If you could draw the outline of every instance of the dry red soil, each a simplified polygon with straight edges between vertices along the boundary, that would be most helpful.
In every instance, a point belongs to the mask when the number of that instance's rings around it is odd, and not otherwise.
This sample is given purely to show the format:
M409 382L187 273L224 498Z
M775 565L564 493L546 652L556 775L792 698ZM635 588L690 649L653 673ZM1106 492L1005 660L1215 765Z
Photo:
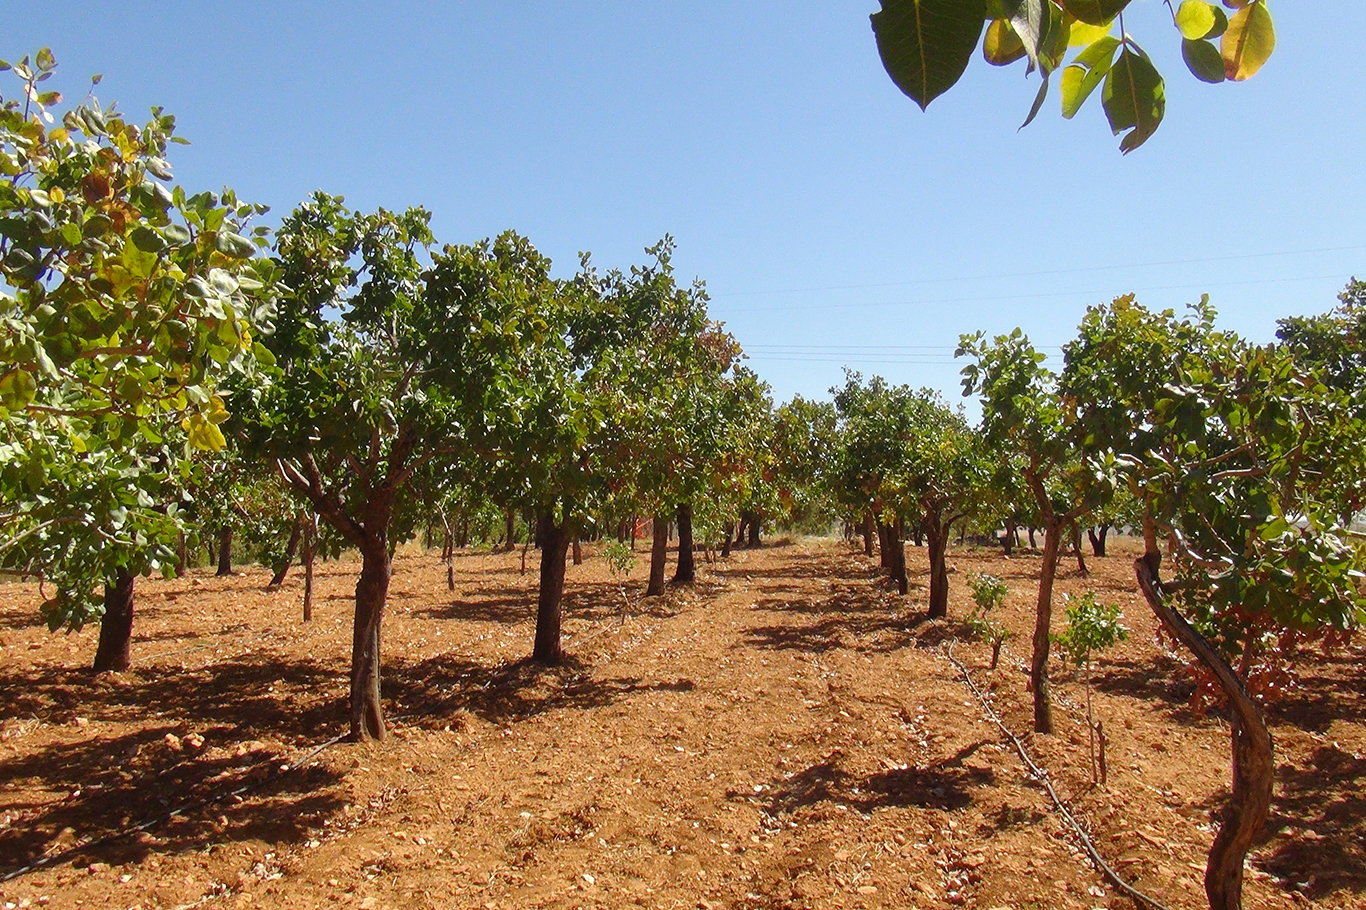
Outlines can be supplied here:
M838 541L805 540L738 553L701 569L697 586L642 601L643 562L622 590L593 555L567 573L565 666L549 669L529 664L536 576L519 574L520 554L458 555L453 594L435 557L415 552L398 558L384 630L387 742L316 749L343 731L355 562L322 564L315 622L299 620L300 579L268 594L262 568L220 580L199 569L181 580L139 580L133 671L96 678L87 671L97 631L50 635L37 621L33 586L0 585L0 876L47 857L50 862L0 883L0 907L192 908L857 907L1091 908L1133 906L1097 876L1051 803L945 655L950 642L1011 729L1023 735L1031 725L1024 670L1039 557L968 548L953 551L951 615L968 611L967 573L991 570L1011 586L1003 618L1014 631L997 670L987 671L987 647L962 637L959 624L925 622L924 555L911 548L912 593L899 598L869 561ZM1122 542L1083 579L1065 562L1056 611L1062 626L1062 592L1089 590L1123 606L1131 638L1098 659L1095 705L1108 733L1109 785L1091 786L1080 675L1055 661L1059 735L1024 738L1109 863L1171 909L1204 906L1200 871L1228 790L1228 724L1187 709L1191 686L1180 664L1159 647L1132 580L1132 554ZM1272 818L1248 865L1246 908L1366 907L1366 656L1359 641L1338 654L1304 658L1302 687L1270 706L1279 769Z

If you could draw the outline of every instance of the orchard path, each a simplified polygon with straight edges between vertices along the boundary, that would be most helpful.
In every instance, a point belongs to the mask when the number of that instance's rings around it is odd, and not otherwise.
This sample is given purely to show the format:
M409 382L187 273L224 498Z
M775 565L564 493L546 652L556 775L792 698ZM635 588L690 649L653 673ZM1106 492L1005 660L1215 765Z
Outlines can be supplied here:
M1046 799L941 652L953 627L923 621L924 587L898 598L864 557L828 540L737 552L723 564L703 565L700 585L623 608L622 594L595 559L568 572L565 666L546 670L517 659L531 647L533 577L516 574L517 554L458 559L459 591L448 594L441 565L424 555L399 560L385 633L385 698L393 718L389 742L329 747L314 763L235 800L197 810L121 846L0 884L0 899L147 910L199 906L410 908L491 907L1083 908L1133 905L1108 893L1069 841ZM213 658L185 628L142 626L155 659L120 683L139 704L139 686L222 686L222 664L260 667L254 706L240 717L169 718L179 738L201 728L209 742L195 758L182 744L166 755L157 725L124 764L126 821L147 816L167 769L215 760L219 780L247 780L297 756L338 728L350 576L344 563L323 578L320 623L288 625L253 576L225 588ZM1162 733L1171 706L1131 711L1115 738L1111 789L1086 787L1084 745L1075 729L1033 741L1067 798L1076 798L1112 860L1173 907L1201 906L1198 871L1210 835L1203 801L1221 772L1221 730L1213 722ZM100 705L102 688L53 673L84 722L33 730L29 747L96 734L114 743L132 717ZM998 670L988 674L980 645L957 646L1018 733L1028 722L1019 663L1023 626ZM1295 905L1262 876L1250 879L1248 908ZM1160 767L1136 748L1149 738L1192 747ZM1076 687L1059 684L1065 718L1075 706ZM37 806L41 783L55 783L34 770L27 796ZM1028 587L1012 578L1013 599L1027 601ZM164 595L171 603L194 591L184 584ZM1189 801L1172 789L1190 779Z

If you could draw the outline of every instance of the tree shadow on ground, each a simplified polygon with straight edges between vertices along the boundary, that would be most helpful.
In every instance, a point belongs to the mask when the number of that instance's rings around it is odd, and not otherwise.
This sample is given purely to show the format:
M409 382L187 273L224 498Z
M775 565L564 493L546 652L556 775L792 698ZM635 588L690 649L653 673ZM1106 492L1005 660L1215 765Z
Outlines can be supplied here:
M111 677L63 668L0 672L0 689L14 694L0 706L0 717L41 717L47 723L68 723L84 731L88 717L134 722L159 719L133 732L113 737L96 735L69 742L51 742L0 763L0 778L6 781L0 804L20 821L0 830L0 854L18 867L74 843L102 839L188 803L188 811L153 825L142 835L80 850L77 856L113 862L133 861L153 851L200 849L213 842L261 837L276 841L301 838L310 818L333 811L341 802L323 790L337 781L329 772L313 767L282 774L278 767L296 756L289 743L311 744L324 720L344 718L341 704L316 693L335 675L310 662L290 662L276 655L259 653L195 669L158 666ZM215 801L247 785L260 785L264 795L224 809Z
M1312 900L1320 900L1345 891L1359 897L1366 895L1366 761L1329 744L1317 748L1302 767L1283 764L1276 771L1278 789L1263 837L1271 843L1258 851L1257 865L1282 881L1285 888L1300 892ZM1207 805L1221 807L1229 796L1225 790Z
M1266 706L1268 714L1274 722L1285 723L1310 732L1324 732L1336 719L1358 724L1366 723L1366 660L1366 656L1359 649L1348 653L1326 654L1309 652L1297 658L1296 665L1299 676L1296 685L1278 696Z
M866 815L879 808L910 807L948 811L960 810L972 803L972 788L992 785L995 773L988 767L965 767L963 761L985 744L985 740L966 746L954 755L924 768L904 767L881 771L865 776L852 774L839 767L840 753L775 783L760 795L743 791L728 791L727 798L758 805L771 815L787 814L824 803L848 808Z
M526 659L498 667L486 667L448 654L409 663L396 662L387 672L384 687L386 697L418 727L440 728L462 714L470 714L488 723L503 725L524 720L552 710L585 710L604 707L639 693L666 691L689 692L696 686L692 680L683 678L667 682L647 683L636 677L593 678L585 664L568 656L559 665L548 666Z
M1195 685L1182 663L1161 653L1145 659L1106 659L1098 665L1095 680L1095 690L1111 695L1122 696L1165 705L1169 710L1176 709L1188 712L1187 707L1195 689Z

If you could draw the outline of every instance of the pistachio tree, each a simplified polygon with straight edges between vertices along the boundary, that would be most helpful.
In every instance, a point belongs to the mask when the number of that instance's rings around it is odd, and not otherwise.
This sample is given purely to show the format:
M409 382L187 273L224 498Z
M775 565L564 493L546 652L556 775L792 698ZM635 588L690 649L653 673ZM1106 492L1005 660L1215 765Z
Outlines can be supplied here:
M1309 641L1341 638L1366 622L1359 551L1348 542L1343 528L1366 501L1362 396L1359 384L1338 382L1360 351L1353 320L1341 313L1301 324L1322 347L1310 346L1296 327L1282 327L1296 341L1260 347L1214 327L1214 311L1204 299L1180 319L1172 311L1150 312L1129 296L1089 310L1076 339L1065 349L1064 395L1075 404L1087 447L1110 450L1141 507L1145 552L1134 564L1138 584L1168 639L1185 649L1199 673L1202 692L1227 706L1232 734L1232 791L1206 864L1205 889L1212 909L1231 910L1240 906L1245 857L1267 818L1273 793L1274 749L1261 702L1285 684L1293 651Z
M1033 500L1034 515L1045 531L1038 590L1030 672L1035 732L1053 733L1048 667L1054 583L1063 534L1107 494L1110 484L1108 473L1086 457L1077 442L1064 401L1058 395L1057 376L1043 364L1046 359L1018 328L989 342L982 333L962 336L957 354L975 359L963 368L963 394L979 394L982 408L981 432L985 448L1017 468Z
M879 54L892 81L923 109L958 82L978 46L987 63L1001 68L1023 60L1027 74L1039 73L1041 83L1023 125L1031 123L1046 100L1054 74L1062 71L1058 79L1062 116L1070 120L1098 88L1106 117L1125 154L1140 146L1157 130L1165 114L1165 81L1147 53L1125 28L1124 15L1132 0L881 0L881 10L871 16ZM1194 78L1207 83L1249 80L1267 61L1275 48L1275 29L1266 0L1224 0L1223 6L1201 0L1165 0L1185 64Z
M0 571L40 578L44 613L50 626L76 628L96 617L103 623L96 670L124 669L129 661L134 579L145 572L172 572L183 527L181 504L192 453L222 448L221 422L229 415L218 387L229 374L248 372L261 348L253 332L266 321L276 274L273 264L255 255L267 232L249 223L266 209L242 202L229 190L189 194L173 182L167 150L176 141L174 117L157 108L141 126L91 94L59 114L60 94L43 89L57 67L50 50L12 64L0 61L0 70L12 70L23 86L19 99L0 97L0 287Z

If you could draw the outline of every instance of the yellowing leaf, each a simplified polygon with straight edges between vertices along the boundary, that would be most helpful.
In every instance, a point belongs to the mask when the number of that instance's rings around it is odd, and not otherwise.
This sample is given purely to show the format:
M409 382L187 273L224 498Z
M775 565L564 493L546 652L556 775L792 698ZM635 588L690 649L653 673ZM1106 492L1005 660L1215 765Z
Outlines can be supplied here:
M1110 33L1113 26L1113 22L1102 25L1091 25L1078 20L1071 24L1069 36L1069 47L1085 47L1093 44Z
M1007 19L996 19L988 25L983 41L983 57L989 63L995 66L1004 66L1024 57L1026 52L1022 41Z
M1251 78L1265 63L1274 51L1275 43L1274 25L1264 2L1257 1L1245 6L1231 17L1222 39L1220 48L1227 78L1234 81L1241 81Z
M1216 23L1214 7L1202 0L1183 0L1176 13L1175 20L1178 29L1185 39L1194 41L1207 37Z

